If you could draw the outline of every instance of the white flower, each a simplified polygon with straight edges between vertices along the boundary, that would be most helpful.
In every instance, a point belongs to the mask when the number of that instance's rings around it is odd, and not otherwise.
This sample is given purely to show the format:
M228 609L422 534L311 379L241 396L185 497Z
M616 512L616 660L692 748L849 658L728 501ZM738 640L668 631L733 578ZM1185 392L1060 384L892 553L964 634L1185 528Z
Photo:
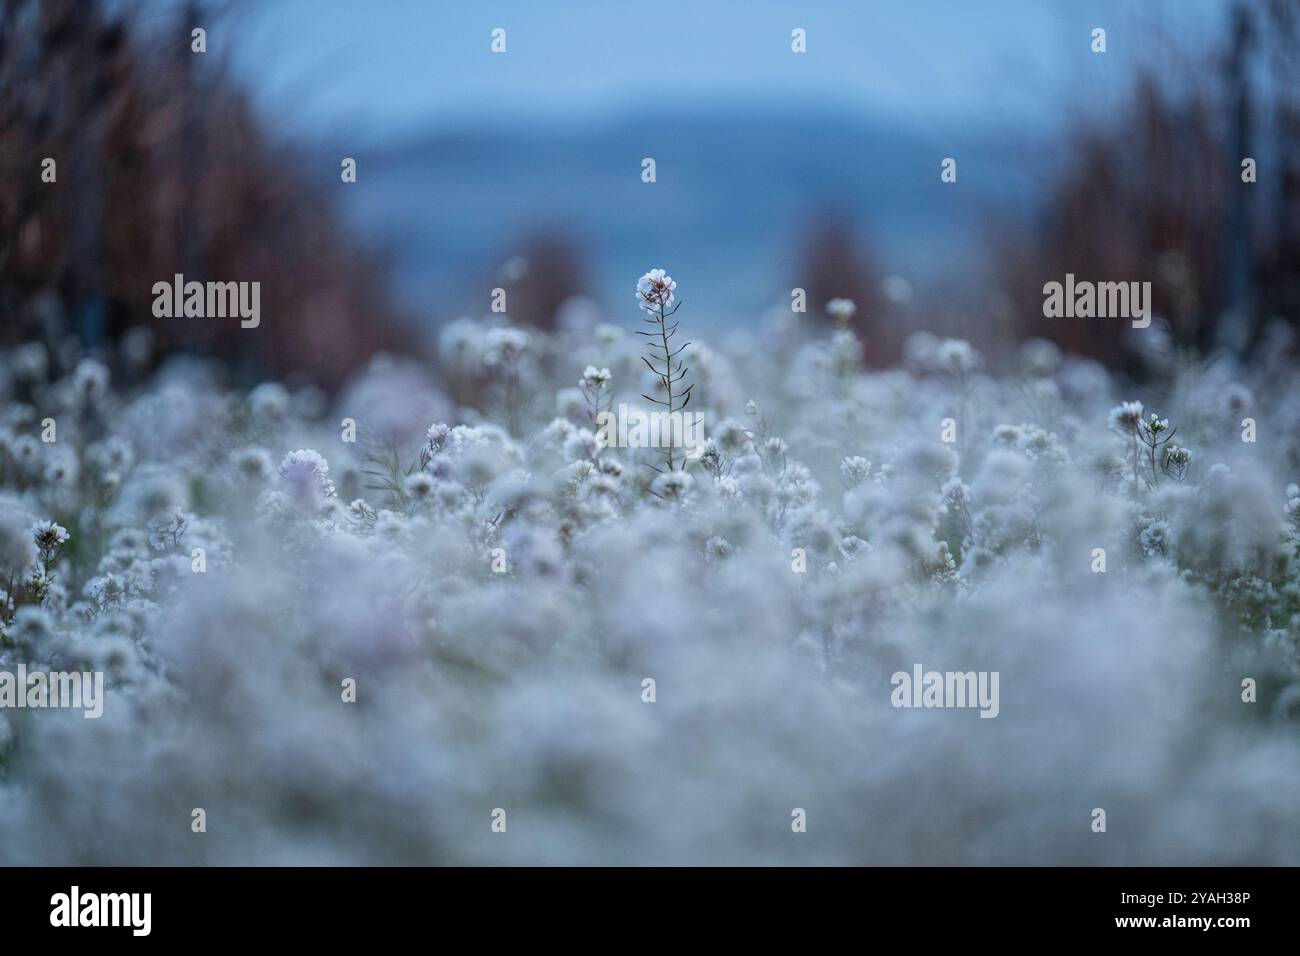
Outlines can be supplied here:
M1300 530L1300 494L1294 493L1289 493L1287 502L1284 506L1284 512L1290 522ZM1288 492L1295 487L1290 485Z
M587 497L610 496L619 493L619 481L613 477L602 474L591 477L586 486Z
M1008 424L1000 424L994 428L993 437L993 442L1000 447L1007 448L1014 448L1020 443L1022 436L1021 428Z
M697 449L696 460L705 469L716 473L722 468L723 462L716 441L712 438L708 438Z
M405 478L404 489L409 496L421 502L430 496L436 486L433 477L426 472L415 472Z
M842 556L847 560L851 560L863 553L871 550L869 543L857 536L853 535L847 535L839 541L839 549Z
M735 548L724 538L715 536L706 541L704 547L704 557L711 563L721 562L734 554Z
M155 550L164 550L179 546L193 517L179 508L173 508L155 515L149 520L148 529L150 546Z
M380 511L375 522L375 531L380 537L392 540L399 538L406 529L406 519L399 513L385 509Z
M541 433L547 441L560 446L571 437L578 428L573 423L563 418L554 418Z
M9 361L16 377L25 382L39 381L45 379L48 369L48 354L44 345L40 342L29 342L16 347L9 355Z
M453 429L445 423L437 423L430 426L426 434L427 445L430 452L435 455L447 448Z
M484 338L485 346L482 358L484 364L490 367L512 364L526 349L530 339L527 333L517 329L506 327L489 329Z
M370 524L374 522L377 516L376 510L363 499L357 498L352 501L348 506L348 510L353 519L364 524Z
M250 446L230 452L230 461L238 476L243 479L254 480L265 480L272 472L272 460L268 452L258 447Z
M45 608L30 606L17 608L7 634L8 638L27 654L51 640L56 634L53 617Z
M6 579L20 577L37 555L29 525L18 512L0 510L0 578Z
M108 607L119 603L126 597L127 585L123 578L115 574L107 574L90 579L84 587L84 593L101 607Z
M326 498L334 495L334 484L328 477L329 466L325 459L316 451L309 449L300 449L290 453L284 458L279 467L279 477L289 488L291 493L301 502L319 505Z
M674 303L676 282L661 269L652 269L639 279L636 288L636 297L640 307L652 313L668 310Z
M36 545L43 555L47 558L68 541L70 536L66 529L51 520L42 520L32 526L31 531Z
M35 472L38 467L38 458L40 453L41 445L33 435L23 434L13 439L8 450L10 457L24 470Z
M72 376L73 388L77 395L89 401L101 399L108 390L109 380L109 371L107 367L96 360L87 358L82 360L75 369Z
M964 374L978 369L982 363L982 358L968 341L956 339L944 339L937 347L934 357L936 367L941 371L958 374Z
M840 465L840 469L845 479L854 484L859 484L865 481L870 474L871 462L864 458L856 456L842 458Z
M65 448L50 456L53 458L46 466L43 473L44 480L51 486L68 486L75 485L80 473L79 465L76 456Z
M579 384L591 390L596 390L602 387L611 380L611 371L607 368L598 369L594 366L588 365L583 372Z
M1161 466L1166 472L1171 474L1178 480L1183 480L1188 473L1193 456L1190 450L1180 446L1168 444L1161 451Z
M587 429L576 429L564 442L563 450L565 457L571 460L591 460L597 457L601 448L600 442L596 435Z
M272 421L284 418L288 413L291 401L289 391L278 383L270 382L257 385L248 395L248 405L254 416Z
M94 468L101 477L111 473L121 475L130 469L134 461L134 455L130 445L119 438L112 437L88 445L85 452L85 461Z
M852 300L845 298L833 298L825 305L826 312L839 324L846 324L856 313L857 309L856 305Z
M749 442L749 433L741 424L731 419L725 419L714 428L712 436L721 452L732 454L740 452Z
M1153 412L1148 421L1142 423L1144 430L1154 436L1168 429L1169 423L1167 419L1161 419Z
M1126 434L1136 429L1141 421L1144 409L1141 401L1124 402L1112 409L1109 414L1109 423L1112 428Z
M468 318L459 318L444 325L438 336L438 353L447 365L463 370L469 370L477 363L480 353L480 339L482 332L480 324Z
M483 448L491 444L494 435L487 429L463 425L452 427L440 423L429 427L427 434L426 448L430 458L427 467L430 472L436 475L444 474L449 466L448 461L458 459L469 450Z
M1169 523L1162 521L1157 521L1148 525L1140 534L1140 542L1145 554L1149 557L1167 554L1171 533Z
M693 479L689 474L679 471L658 474L652 484L652 489L655 494L664 499L671 500L679 500L687 494L693 485Z

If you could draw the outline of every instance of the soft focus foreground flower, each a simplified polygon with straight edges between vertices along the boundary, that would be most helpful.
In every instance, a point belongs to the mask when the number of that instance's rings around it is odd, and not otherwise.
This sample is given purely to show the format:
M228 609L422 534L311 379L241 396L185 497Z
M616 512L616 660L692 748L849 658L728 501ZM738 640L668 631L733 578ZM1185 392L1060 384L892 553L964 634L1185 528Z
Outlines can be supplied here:
M598 369L594 366L588 365L585 369L580 380L580 385L590 389L599 389L609 382L611 378L611 374L609 368L604 368Z
M30 526L19 511L13 510L6 512L0 512L0 580L21 576L35 559L37 554Z
M857 309L856 305L852 300L844 298L833 298L826 304L826 313L838 324L846 324L856 313Z
M1122 403L1111 410L1109 414L1109 421L1112 428L1126 434L1135 430L1141 422L1144 410L1142 402L1137 401Z
M967 341L958 339L945 339L938 345L934 357L936 368L941 371L956 374L965 374L977 370L982 364L982 358L977 350Z
M484 341L485 346L482 357L485 365L493 367L512 364L525 352L529 343L529 337L527 333L516 328L502 327L490 329L486 334Z

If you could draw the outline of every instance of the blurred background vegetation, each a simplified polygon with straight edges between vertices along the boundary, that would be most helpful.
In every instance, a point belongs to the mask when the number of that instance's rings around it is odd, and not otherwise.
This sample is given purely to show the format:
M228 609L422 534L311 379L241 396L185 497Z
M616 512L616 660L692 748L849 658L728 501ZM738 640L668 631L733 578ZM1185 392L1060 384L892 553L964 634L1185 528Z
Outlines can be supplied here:
M389 299L383 266L349 239L327 197L301 176L302 157L273 142L222 58L191 54L189 23L218 27L217 11L194 4L168 11L164 24L144 22L140 8L86 0L3 0L0 4L0 305L6 341L44 338L58 356L69 334L89 350L110 350L133 327L151 329L159 356L181 347L216 356L247 376L305 371L322 383L333 384L377 349L399 347L405 338ZM157 320L152 317L153 284L178 274L197 280L261 280L263 322L255 335L240 331L238 322ZM41 161L56 159L57 183L42 182Z
M216 356L240 382L276 375L335 386L377 351L422 351L440 322L486 310L491 286L508 285L511 321L548 329L565 301L585 293L606 309L630 311L634 276L655 265L671 269L702 325L720 331L787 305L792 286L807 288L813 326L830 297L853 297L869 364L896 363L906 334L919 328L970 339L996 362L1026 336L1040 336L1141 376L1142 367L1120 322L1043 319L1041 286L1072 271L1079 279L1153 282L1154 308L1181 349L1245 356L1300 320L1300 1L1237 0L1202 9L1189 44L1153 25L1112 54L1128 65L1099 110L1086 88L1043 95L1055 125L1032 127L1002 101L954 133L905 89L892 91L894 112L873 117L828 95L825 104L711 100L691 108L656 96L613 121L576 103L565 121L430 116L417 122L357 119L365 132L350 139L336 124L286 121L293 99L263 95L269 50L292 51L303 10L349 11L359 44L342 77L377 102L387 95L363 28L366 6L81 0L0 0L0 334L7 343L43 338L57 356L87 349L121 365L123 349L153 344L144 367L180 350ZM152 285L179 273L192 280L260 280L263 322L255 334L223 320L159 320L152 317ZM1057 57L1065 72L1087 70L1087 14L1067 23L1072 58ZM1033 64L1014 64L993 85L1035 85ZM650 188L639 181L641 156L657 156L660 181ZM359 183L340 185L339 159L358 155ZM199 23L209 32L209 53L192 54L189 30ZM959 184L939 183L939 161L959 157ZM307 82L335 67L304 59L296 71ZM319 14L311 23L346 34L348 21ZM261 41L214 41L228 25ZM1258 162L1258 183L1241 182L1241 159ZM45 157L57 160L57 183L40 180ZM487 16L472 24L486 61ZM457 74L449 68L440 95L455 99ZM577 80L589 87L618 79L594 74ZM1009 0L1008 23L1030 15ZM421 83L413 79L402 94L418 102Z

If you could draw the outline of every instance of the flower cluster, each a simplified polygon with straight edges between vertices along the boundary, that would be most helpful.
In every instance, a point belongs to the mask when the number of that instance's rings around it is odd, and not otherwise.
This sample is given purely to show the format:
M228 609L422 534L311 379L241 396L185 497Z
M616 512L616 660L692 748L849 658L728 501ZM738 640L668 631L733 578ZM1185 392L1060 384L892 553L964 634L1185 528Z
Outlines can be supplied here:
M811 862L1114 863L1294 863L1300 856L1294 803L1300 758L1287 688L1300 686L1300 391L1294 355L1258 368L1217 363L1144 387L1040 341L1026 345L1019 370L1001 371L968 342L914 335L901 368L866 369L848 305L827 306L839 326L820 333L780 323L713 342L671 343L676 283L656 269L635 286L644 316L604 315L588 301L565 304L556 332L517 329L497 317L448 324L431 359L380 355L334 395L274 382L234 393L205 367L176 356L136 386L114 381L112 356L85 359L32 341L0 358L0 667L104 670L108 701L101 721L0 710L0 853L10 863L483 863ZM1002 673L1003 713L991 723L944 711L899 712L889 705L889 675L916 663ZM595 416L612 408L680 410L688 394L706 433L694 452L601 442ZM1125 840L1098 842L1073 806L1103 805L1112 793L1125 794ZM225 823L222 840L185 840L190 806ZM1233 845L1205 840L1199 820L1233 806ZM496 806L527 839L480 840ZM792 845L788 814L798 805L815 821ZM1244 677L1260 687L1257 703L1240 701ZM57 441L41 440L45 418L57 421Z

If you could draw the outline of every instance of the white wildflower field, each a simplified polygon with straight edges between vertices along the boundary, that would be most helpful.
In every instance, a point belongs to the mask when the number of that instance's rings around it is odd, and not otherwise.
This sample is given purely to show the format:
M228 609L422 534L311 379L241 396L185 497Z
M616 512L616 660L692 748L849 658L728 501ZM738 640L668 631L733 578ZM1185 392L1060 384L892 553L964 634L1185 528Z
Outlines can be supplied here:
M429 356L382 354L334 395L298 383L232 387L220 365L174 355L148 377L132 376L118 356L75 354L28 342L0 360L0 671L103 673L102 715L32 702L0 708L0 861L9 864L766 864L1295 864L1300 862L1300 658L1300 383L1290 342L1279 341L1262 364L1168 359L1142 387L1036 339L999 368L964 341L913 335L903 368L869 369L842 299L824 328L787 310L711 339L692 327L688 288L656 270L637 283L637 303L608 314L572 302L553 333L513 326L501 316L446 324ZM997 708L915 706L893 677L923 671L997 674ZM704 436L690 449L600 427L615 410L700 416Z

